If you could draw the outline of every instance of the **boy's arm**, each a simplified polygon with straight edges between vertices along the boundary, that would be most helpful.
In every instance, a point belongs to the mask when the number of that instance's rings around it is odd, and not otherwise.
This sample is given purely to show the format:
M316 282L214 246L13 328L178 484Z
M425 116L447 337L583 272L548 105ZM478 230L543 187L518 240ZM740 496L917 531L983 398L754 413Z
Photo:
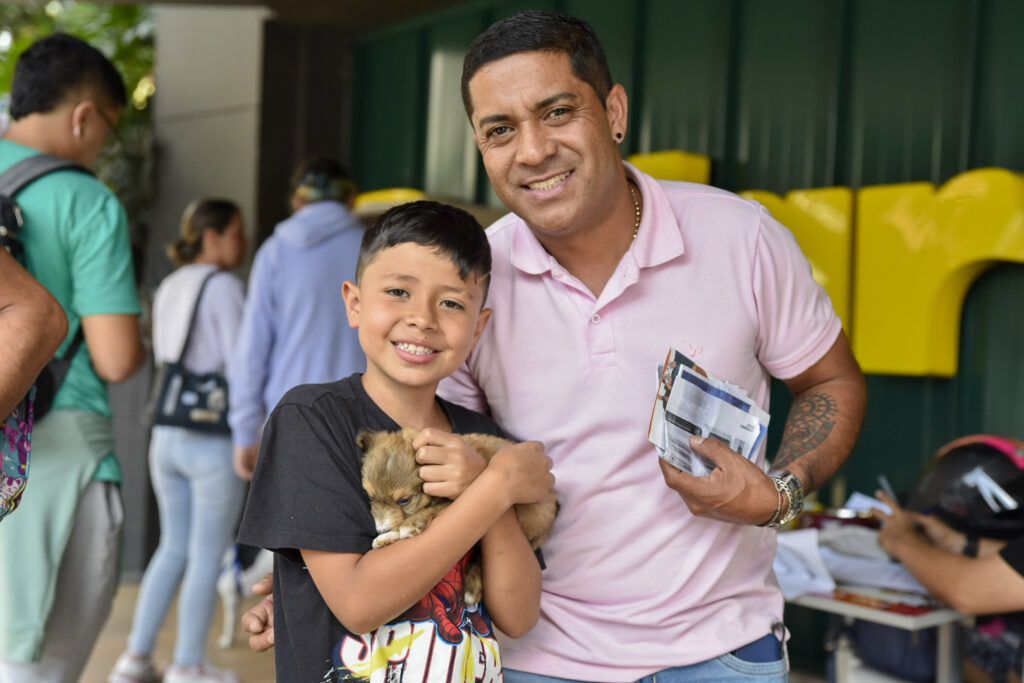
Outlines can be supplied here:
M509 637L518 638L526 634L537 622L540 610L541 576L541 567L518 522L514 510L510 508L485 535L481 542L483 572L484 602L496 626Z
M538 619L541 581L540 566L519 525L513 510L508 509L483 537L481 545L485 603L498 628L511 637L521 637L533 627ZM480 474L485 466L483 459L460 436L432 429L424 429L412 444L417 448L416 458L421 465L419 472L424 482L424 491L432 495L457 499Z
M496 457L487 468L450 506L440 513L420 535L362 554L302 550L302 556L319 591L334 615L352 633L367 633L396 618L430 591L515 503L528 503L547 499L555 482L550 472L550 461L539 444L525 444L510 457Z

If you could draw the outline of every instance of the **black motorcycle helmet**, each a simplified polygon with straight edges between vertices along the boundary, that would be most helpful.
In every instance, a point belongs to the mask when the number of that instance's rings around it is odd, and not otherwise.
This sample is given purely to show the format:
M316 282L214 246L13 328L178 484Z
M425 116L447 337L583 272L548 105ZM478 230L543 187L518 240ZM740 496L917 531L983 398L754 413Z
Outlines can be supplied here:
M975 435L958 439L941 448L920 477L907 502L907 509L934 515L958 531L993 539L1011 539L1024 535L1024 442L1003 437L984 435Z

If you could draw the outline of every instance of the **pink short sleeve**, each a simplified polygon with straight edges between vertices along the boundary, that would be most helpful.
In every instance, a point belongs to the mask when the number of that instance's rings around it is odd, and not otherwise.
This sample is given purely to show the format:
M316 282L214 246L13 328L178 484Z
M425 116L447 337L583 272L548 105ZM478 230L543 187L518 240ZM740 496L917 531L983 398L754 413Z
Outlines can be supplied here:
M785 380L799 375L820 360L832 346L841 331L841 323L825 290L813 279L810 265L791 232L776 220L762 206L752 280L759 325L756 356L772 376Z

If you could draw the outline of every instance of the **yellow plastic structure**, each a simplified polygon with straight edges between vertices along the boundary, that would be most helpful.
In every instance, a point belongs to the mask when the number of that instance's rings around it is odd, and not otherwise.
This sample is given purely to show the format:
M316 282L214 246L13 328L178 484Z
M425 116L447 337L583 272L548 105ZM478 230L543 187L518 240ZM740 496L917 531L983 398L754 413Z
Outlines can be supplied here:
M690 153L679 150L663 151L635 154L627 160L643 172L661 180L686 181L706 184L710 182L711 174L711 158L706 155Z
M360 193L356 198L354 207L357 212L371 211L383 206L382 210L401 204L424 199L426 195L423 191L411 188L387 188Z
M850 299L851 267L853 192L847 188L836 187L789 192L784 198L766 191L748 191L740 194L764 205L774 217L793 232L803 252L810 262L815 280L827 291L847 333L851 332Z
M857 198L857 253L853 324L855 353L865 372L876 374L954 376L957 371L961 310L968 288L983 271L1000 261L1024 263L1024 177L1002 169L983 169L963 173L939 188L923 183L862 188Z

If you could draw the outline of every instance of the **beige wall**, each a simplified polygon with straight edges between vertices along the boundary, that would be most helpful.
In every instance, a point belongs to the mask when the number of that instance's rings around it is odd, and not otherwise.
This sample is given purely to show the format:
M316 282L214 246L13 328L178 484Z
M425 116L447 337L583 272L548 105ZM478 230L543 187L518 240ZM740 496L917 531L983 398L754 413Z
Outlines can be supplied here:
M220 196L237 201L248 219L255 215L257 178L258 134L263 43L263 22L270 12L262 8L176 6L156 5L156 70L157 91L154 114L157 145L157 189L143 278L145 299L171 268L162 247L177 234L181 212L190 200L200 196ZM151 371L148 366L128 381L110 387L115 426L116 446L124 471L125 520L122 565L126 580L138 579L156 539L157 525L147 466L148 432L142 425L142 409L149 394Z
M157 5L155 9L157 30L156 67L157 94L155 99L154 122L159 152L157 166L157 193L147 266L147 284L154 284L170 268L162 254L162 245L174 237L182 210L192 199L202 196L221 196L239 202L248 221L251 236L256 204L259 118L264 19L270 15L268 9L248 7L203 7L184 5Z

